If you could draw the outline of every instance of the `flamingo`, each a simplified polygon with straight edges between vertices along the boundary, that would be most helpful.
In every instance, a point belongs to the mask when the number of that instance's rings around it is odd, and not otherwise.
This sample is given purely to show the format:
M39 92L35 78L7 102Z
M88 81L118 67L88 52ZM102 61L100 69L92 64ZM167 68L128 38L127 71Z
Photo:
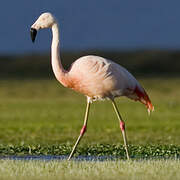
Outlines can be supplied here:
M115 97L125 96L136 101L139 101L144 104L147 108L149 113L154 110L154 108L147 94L144 89L131 73L126 70L125 68L114 62L105 58L93 55L84 56L78 59L73 63L68 71L63 68L60 57L59 48L60 44L58 23L55 17L51 13L47 12L40 15L39 17L31 27L30 29L32 42L34 42L36 37L37 31L41 29L47 28L51 28L52 30L51 58L52 68L56 78L63 86L70 88L80 93L84 94L87 98L87 102L83 125L80 131L80 133L76 141L68 158L69 161L74 153L79 143L87 129L87 125L90 107L90 106L93 101L107 99L111 101L115 112L119 121L124 143L125 152L128 160L129 159L128 146L125 127L125 123L121 116L117 106L115 102Z

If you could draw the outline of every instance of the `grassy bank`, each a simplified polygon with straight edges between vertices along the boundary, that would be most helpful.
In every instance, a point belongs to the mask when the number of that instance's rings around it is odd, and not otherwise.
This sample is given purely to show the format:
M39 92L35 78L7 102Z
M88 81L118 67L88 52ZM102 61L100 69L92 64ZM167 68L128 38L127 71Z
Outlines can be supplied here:
M80 131L83 121L86 101L85 97L70 90L64 88L55 80L19 80L9 79L0 81L0 87L0 154L10 154L27 153L28 149L36 149L38 154L38 147L41 147L44 154L48 153L59 154L64 146L65 152L68 154ZM126 98L120 98L116 100L120 111L126 122L127 132L129 143L136 149L140 148L145 149L149 147L150 152L154 145L156 148L168 150L173 152L173 147L179 154L180 134L179 108L180 106L180 79L158 79L151 78L147 79L140 79L140 81L147 90L155 107L155 111L148 117L146 109L141 103L131 101ZM108 100L103 102L96 102L91 106L90 115L87 133L81 143L79 149L79 154L83 154L86 150L91 151L95 148L94 153L99 152L97 146L101 144L105 146L111 145L105 150L114 153L116 145L120 150L123 143L118 121L113 110L111 103ZM53 147L61 146L58 151L54 151ZM22 150L24 145L26 150Z

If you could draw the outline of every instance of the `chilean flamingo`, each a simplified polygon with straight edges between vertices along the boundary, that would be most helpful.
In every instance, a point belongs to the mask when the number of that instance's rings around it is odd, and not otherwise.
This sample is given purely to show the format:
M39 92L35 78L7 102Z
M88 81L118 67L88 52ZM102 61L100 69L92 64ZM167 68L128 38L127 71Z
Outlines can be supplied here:
M120 128L122 132L127 159L129 159L127 139L126 137L125 124L119 112L116 104L114 98L121 96L125 96L136 101L137 100L146 105L148 112L153 111L154 108L147 94L143 88L135 78L126 69L112 61L106 59L102 57L90 55L82 57L78 59L73 63L68 71L63 68L60 57L59 50L59 31L58 24L54 16L50 13L43 13L36 21L31 27L31 37L33 42L34 42L38 30L46 28L52 28L52 35L51 56L52 68L56 78L63 86L70 88L85 95L87 98L87 104L85 113L84 122L78 138L68 158L69 161L74 153L76 148L84 134L87 128L88 117L89 113L90 105L93 101L104 99L108 99L111 100L113 107L118 118L120 124Z

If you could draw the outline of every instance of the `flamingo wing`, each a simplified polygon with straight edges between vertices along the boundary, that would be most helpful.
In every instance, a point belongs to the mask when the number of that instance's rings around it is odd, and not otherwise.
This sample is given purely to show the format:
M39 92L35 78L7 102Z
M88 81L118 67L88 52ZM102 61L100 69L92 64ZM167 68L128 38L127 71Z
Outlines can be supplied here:
M90 97L95 100L100 99L108 98L113 99L120 96L126 96L131 99L141 102L146 105L149 110L153 110L153 107L149 98L147 94L143 88L140 84L131 73L126 70L125 68L114 62L98 56L94 56L85 56L80 58L73 63L70 70L68 74L71 83L69 87L83 94Z

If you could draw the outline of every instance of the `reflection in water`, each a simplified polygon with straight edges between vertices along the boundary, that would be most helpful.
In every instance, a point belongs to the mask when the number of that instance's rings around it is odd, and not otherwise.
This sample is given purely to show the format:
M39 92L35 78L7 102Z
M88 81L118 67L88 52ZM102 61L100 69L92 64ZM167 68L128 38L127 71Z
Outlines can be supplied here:
M40 160L44 161L57 160L67 160L68 158L69 157L64 155L58 156L48 155L32 156L29 155L25 156L0 156L0 159L20 160ZM115 156L76 156L78 157L73 157L72 160L79 161L111 161L122 160L126 160L126 158L125 157ZM139 160L162 159L180 159L180 156L165 157L163 156L149 157L135 156L130 158L133 160Z

